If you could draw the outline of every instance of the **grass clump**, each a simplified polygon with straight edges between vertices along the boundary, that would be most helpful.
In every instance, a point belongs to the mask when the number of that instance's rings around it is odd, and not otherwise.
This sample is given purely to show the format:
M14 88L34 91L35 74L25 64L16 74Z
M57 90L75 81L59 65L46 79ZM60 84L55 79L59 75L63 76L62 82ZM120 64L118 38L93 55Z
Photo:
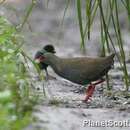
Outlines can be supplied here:
M7 19L1 16L0 17L0 78L0 116L0 130L5 130L3 129L10 130L19 130L23 128L29 124L32 120L31 114L32 108L32 107L35 103L35 98L34 96L30 96L29 89L31 85L28 79L28 72L25 65L25 60L23 55L23 51L21 47L23 43L23 36L20 35L17 31L14 26L11 25Z

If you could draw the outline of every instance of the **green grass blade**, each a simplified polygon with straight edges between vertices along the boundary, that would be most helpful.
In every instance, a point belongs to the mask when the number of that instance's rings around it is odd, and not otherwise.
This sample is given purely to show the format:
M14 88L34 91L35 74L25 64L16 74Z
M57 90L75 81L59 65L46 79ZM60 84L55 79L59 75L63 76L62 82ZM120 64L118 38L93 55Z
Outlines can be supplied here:
M79 24L80 32L82 42L81 43L81 48L84 49L85 49L84 35L83 30L82 17L81 4L81 0L77 0L77 11Z
M123 65L124 73L124 78L126 86L126 90L128 91L129 87L129 83L130 83L127 69L125 61L125 52L124 51L122 38L120 26L118 14L118 9L117 2L118 1L114 0L115 4L115 10L116 16L117 30L119 38L119 44L118 44L120 47L120 52Z
M35 6L36 2L36 0L32 0L32 2L30 6L29 5L28 10L25 16L21 25L20 26L20 32L22 30L24 26L27 21L27 20L31 13L34 6Z
M96 13L98 8L98 1L97 0L94 1L93 5L92 5L92 8L93 10L91 10L91 19L90 19L90 24L89 27L88 27L88 21L86 22L85 29L84 29L84 39L86 37L86 34L88 34L88 32L89 32L89 35L91 30L91 26L92 26L94 19L96 15ZM89 29L88 28L89 28ZM88 31L89 30L89 31ZM89 36L88 36L89 37Z
M67 1L64 11L63 17L61 21L61 26L63 26L64 19L68 8L70 3L70 0L67 0Z
M129 22L130 25L130 1L128 0L126 0L126 8L128 16ZM123 3L123 0L122 1ZM124 3L124 5L125 5L125 4Z
M92 3L91 2L93 1L89 0L86 0L86 16L88 23L87 21L88 31L87 32L88 40L90 40L90 34L91 20L91 11L92 13L91 8Z

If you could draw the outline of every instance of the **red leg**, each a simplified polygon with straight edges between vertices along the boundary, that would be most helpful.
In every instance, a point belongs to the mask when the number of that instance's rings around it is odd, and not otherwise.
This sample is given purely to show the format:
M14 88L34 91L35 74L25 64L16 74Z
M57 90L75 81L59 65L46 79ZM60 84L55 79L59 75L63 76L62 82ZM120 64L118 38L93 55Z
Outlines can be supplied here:
M90 98L91 96L92 98L92 95L95 89L95 85L91 84L88 88L86 92L86 96L84 101L87 102Z
M100 80L93 84L93 85L97 85L105 81L106 80L102 79Z
M86 94L87 94L91 91L92 87L92 84L90 84L86 90Z
M93 84L90 84L90 86L88 86L88 89L86 91L86 96L84 101L87 102L90 98L90 96L91 98L93 94L95 89L95 86L105 81L106 80L100 80L95 83Z

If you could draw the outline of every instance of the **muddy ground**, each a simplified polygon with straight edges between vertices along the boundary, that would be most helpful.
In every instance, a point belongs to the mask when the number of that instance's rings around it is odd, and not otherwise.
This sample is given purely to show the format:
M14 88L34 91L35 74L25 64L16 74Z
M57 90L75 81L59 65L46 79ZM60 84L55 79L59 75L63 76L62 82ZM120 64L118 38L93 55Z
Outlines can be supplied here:
M82 102L85 96L85 87L74 84L68 81L63 79L54 73L52 69L48 67L49 71L49 74L56 78L55 79L46 81L38 81L36 77L38 75L33 71L33 67L31 73L33 80L36 84L34 89L37 94L40 95L39 104L35 108L33 114L38 120L26 128L26 130L87 130L91 129L96 130L105 130L109 129L114 130L121 130L119 129L128 130L130 127L92 127L83 125L84 120L99 121L110 121L108 120L117 121L130 121L130 100L129 95L124 92L123 91L125 87L123 82L121 70L119 64L115 58L114 70L113 68L109 73L111 79L110 83L113 87L112 91L108 91L106 85L106 81L102 85L98 85L94 94L90 101L87 103ZM55 46L56 50L58 56L65 57L87 56L99 56L101 51L100 42L100 27L98 18L96 18L91 35L91 40L86 42L86 54L84 55L80 50L80 36L76 12L75 1L73 1L69 7L65 17L63 27L60 24L62 20L65 6L65 0L62 1L58 0L50 1L48 7L46 1L36 6L33 11L28 21L30 25L26 25L23 31L25 38L25 43L24 47L27 53L33 58L36 51L42 47L47 44L52 44ZM25 7L29 4L30 0L26 1L26 0L17 1L13 0L10 2L5 4L1 7L0 12L1 14L5 14L9 18L12 23L16 25L22 20L21 18L24 14ZM130 52L129 50L130 42L128 26L125 24L124 19L126 19L125 13L123 11L120 16L120 19L123 32L123 36L124 46L127 57L127 65L130 75ZM9 11L8 7L13 5L17 10L16 15L13 11ZM43 95L43 86L45 87L46 93L46 99ZM113 38L116 35L112 34Z

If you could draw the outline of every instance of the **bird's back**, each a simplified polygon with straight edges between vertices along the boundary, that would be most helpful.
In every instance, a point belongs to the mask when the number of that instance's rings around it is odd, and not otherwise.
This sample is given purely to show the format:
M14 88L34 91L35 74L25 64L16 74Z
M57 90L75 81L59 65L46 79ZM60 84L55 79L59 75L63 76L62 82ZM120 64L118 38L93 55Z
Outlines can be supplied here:
M82 84L86 84L92 81L98 80L99 79L107 73L111 67L113 63L114 54L111 55L107 57L99 58L94 58L84 57L74 58L62 59L60 63L59 68L58 74L63 77L75 83Z

